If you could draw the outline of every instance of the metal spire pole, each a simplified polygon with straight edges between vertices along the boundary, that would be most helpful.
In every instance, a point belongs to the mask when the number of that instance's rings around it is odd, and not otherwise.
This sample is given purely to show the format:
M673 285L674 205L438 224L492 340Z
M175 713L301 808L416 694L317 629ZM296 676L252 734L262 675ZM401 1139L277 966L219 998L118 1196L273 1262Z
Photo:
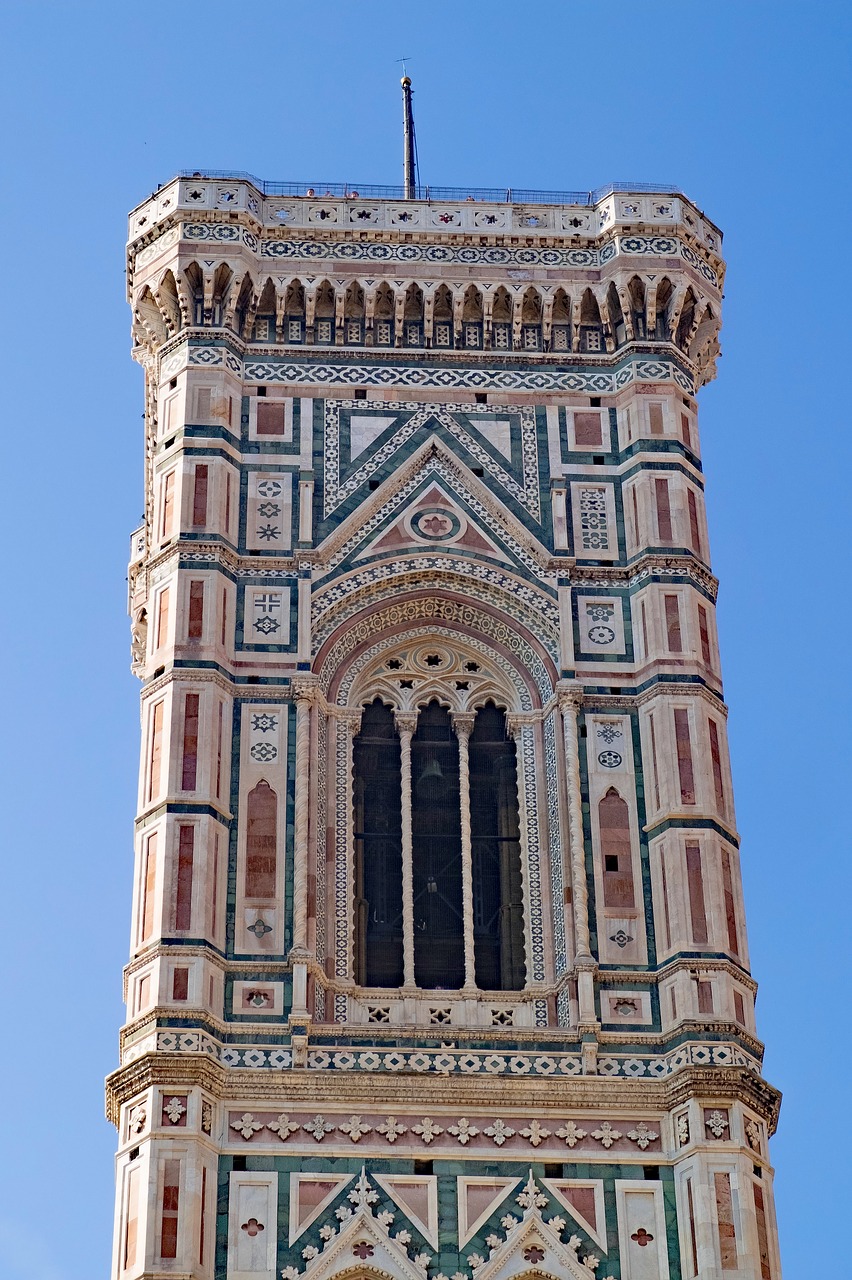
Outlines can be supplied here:
M414 127L411 92L411 80L407 75L403 75L401 81L403 100L404 156L404 196L407 200L416 198L416 173Z

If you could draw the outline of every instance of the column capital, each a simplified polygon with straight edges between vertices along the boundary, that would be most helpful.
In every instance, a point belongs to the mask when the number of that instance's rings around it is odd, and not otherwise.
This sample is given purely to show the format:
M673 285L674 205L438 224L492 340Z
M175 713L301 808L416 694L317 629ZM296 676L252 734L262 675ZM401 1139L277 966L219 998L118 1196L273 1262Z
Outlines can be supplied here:
M331 717L338 722L341 726L345 726L351 733L356 733L360 727L362 715L362 710L359 708L335 707L330 710Z
M453 727L458 737L468 739L473 730L476 718L474 712L451 712L451 719Z
M515 740L519 739L524 728L539 723L539 719L536 715L528 713L510 713L505 716L506 730L508 735Z
M555 687L555 692L559 709L564 712L578 711L582 708L584 699L582 687L579 682L565 679L558 681Z
M293 699L297 701L315 702L319 693L320 680L316 673L308 672L302 672L291 677L290 688Z
M405 733L412 734L416 731L418 718L418 711L400 711L394 710L394 723L397 730L400 734Z

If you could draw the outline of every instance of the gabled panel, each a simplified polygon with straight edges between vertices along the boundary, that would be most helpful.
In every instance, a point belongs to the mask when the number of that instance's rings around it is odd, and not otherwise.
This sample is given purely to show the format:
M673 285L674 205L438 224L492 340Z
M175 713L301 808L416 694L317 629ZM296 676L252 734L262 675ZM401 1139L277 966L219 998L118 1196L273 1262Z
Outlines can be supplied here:
M290 1176L289 1243L291 1244L323 1213L326 1208L352 1179L352 1174L307 1174L292 1172Z
M542 1182L560 1203L599 1246L606 1253L607 1247L603 1184L602 1180L559 1179L543 1178Z
M463 1247L494 1212L500 1204L521 1182L521 1178L493 1177L459 1177L457 1186L459 1235L459 1246Z
M402 1210L435 1249L439 1248L437 1178L433 1175L381 1175L374 1173L373 1177L375 1181Z

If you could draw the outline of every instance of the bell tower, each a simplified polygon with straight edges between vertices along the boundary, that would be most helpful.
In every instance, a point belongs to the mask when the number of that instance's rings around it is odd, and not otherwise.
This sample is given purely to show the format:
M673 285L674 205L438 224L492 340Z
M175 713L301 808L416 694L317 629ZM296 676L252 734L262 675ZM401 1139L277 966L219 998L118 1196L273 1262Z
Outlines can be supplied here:
M635 184L587 192L421 189L411 165L403 188L308 187L219 173L182 173L131 213L127 263L135 356L145 369L145 523L132 535L129 591L142 735L126 1024L107 1102L119 1139L113 1280L373 1280L487 1280L563 1276L579 1280L781 1280L769 1156L780 1096L761 1076L727 741L697 410L699 388L715 375L724 267L719 230L678 190Z

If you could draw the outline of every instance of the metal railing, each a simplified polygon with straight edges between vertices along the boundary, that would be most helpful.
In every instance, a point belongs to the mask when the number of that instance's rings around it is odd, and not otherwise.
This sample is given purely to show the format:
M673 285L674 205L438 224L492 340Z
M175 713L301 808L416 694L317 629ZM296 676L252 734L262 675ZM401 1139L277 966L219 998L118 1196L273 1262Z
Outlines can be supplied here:
M463 188L423 185L416 187L416 198L425 201L455 202L470 201L489 203L569 205L592 206L613 193L677 195L681 189L670 183L658 183L615 181L594 190L580 191L545 191L528 189L471 187ZM347 183L307 183L264 181L247 172L206 170L181 170L178 177L226 181L244 181L250 183L265 196L282 196L405 200L403 186Z

